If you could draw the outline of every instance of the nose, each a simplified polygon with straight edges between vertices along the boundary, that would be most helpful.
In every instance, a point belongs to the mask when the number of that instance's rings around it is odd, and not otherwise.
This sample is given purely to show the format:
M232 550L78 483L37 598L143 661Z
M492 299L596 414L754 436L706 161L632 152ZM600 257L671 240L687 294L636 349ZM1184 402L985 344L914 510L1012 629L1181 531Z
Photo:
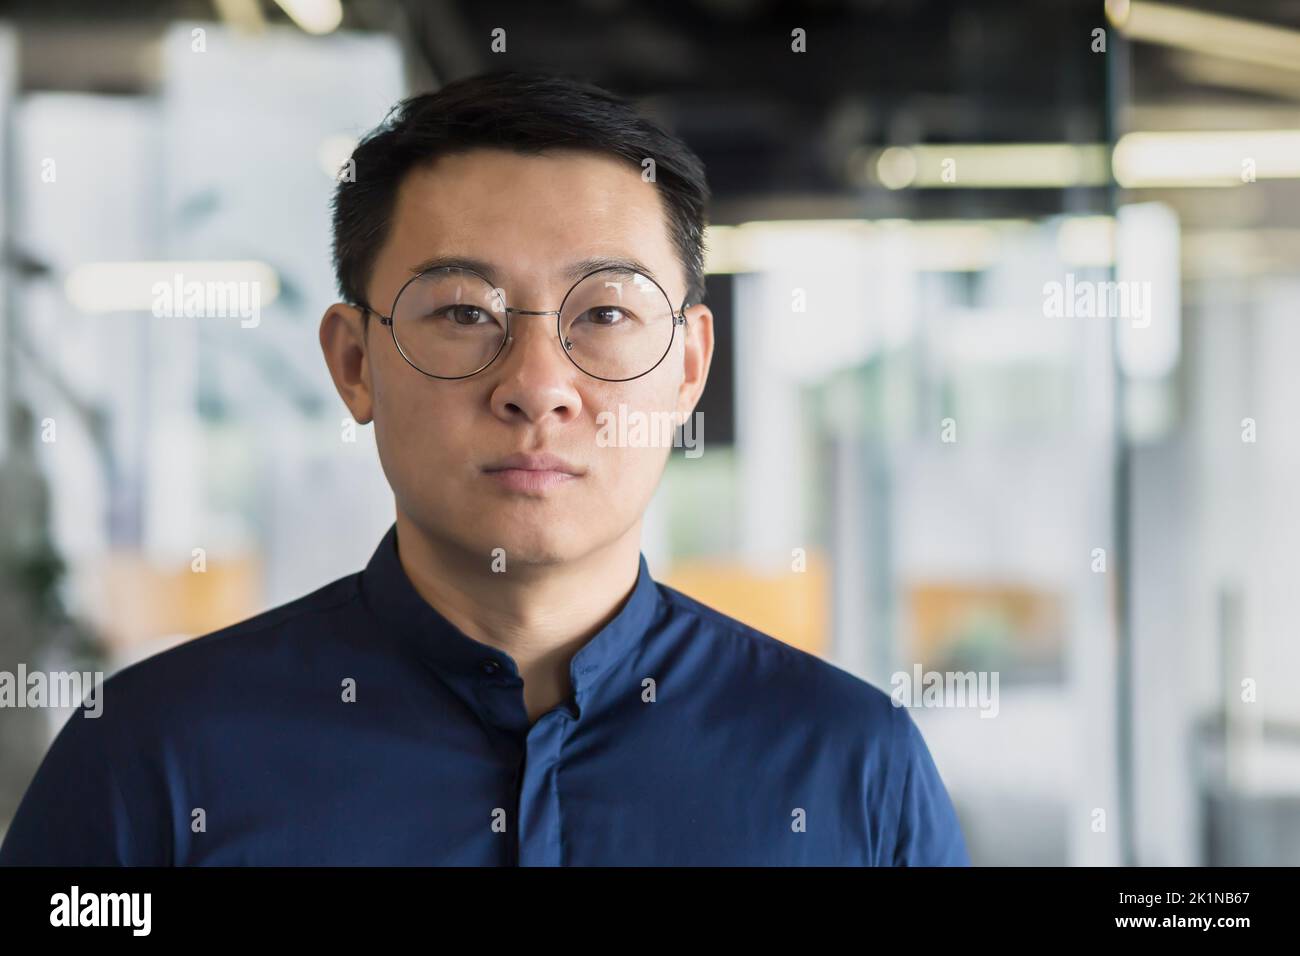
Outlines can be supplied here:
M576 376L582 374L564 352L556 333L557 313L511 309L508 338L503 355L499 357L490 401L493 414L505 422L537 424L552 416L562 424L573 420L581 413L581 398L576 387Z

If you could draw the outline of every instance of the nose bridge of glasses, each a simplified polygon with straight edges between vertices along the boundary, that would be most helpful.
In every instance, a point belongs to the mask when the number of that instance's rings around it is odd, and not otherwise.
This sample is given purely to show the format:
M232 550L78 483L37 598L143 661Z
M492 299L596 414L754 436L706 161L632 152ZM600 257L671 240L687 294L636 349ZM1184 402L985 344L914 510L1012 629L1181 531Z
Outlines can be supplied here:
M559 317L559 311L543 310L528 310L508 308L503 311L517 315L530 315L539 317L537 328L524 332L525 322L511 322L497 358L498 367L503 369L520 365L530 366L537 361L539 355L548 356L543 361L548 363L558 358L563 365L571 367L571 363L560 357L565 354L563 338L556 334L555 318L545 322L546 317Z

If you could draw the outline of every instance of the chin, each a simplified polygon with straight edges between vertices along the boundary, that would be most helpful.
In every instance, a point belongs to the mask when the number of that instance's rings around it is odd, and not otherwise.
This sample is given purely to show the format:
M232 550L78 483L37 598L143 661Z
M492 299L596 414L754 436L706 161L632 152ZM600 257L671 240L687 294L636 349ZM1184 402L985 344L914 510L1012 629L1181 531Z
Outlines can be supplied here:
M477 523L469 533L474 542L474 549L489 555L498 547L504 550L507 564L546 565L562 564L574 560L594 547L589 528L579 532L567 527L566 523L535 518L531 520L513 520L511 516L503 514L494 520L490 518Z

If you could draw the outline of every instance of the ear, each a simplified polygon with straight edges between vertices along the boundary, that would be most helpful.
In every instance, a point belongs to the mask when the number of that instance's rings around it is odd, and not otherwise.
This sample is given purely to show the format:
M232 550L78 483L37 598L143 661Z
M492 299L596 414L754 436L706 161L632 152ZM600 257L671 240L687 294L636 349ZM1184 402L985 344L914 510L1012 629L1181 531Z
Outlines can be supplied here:
M684 334L684 356L683 379L678 392L676 411L681 422L692 414L699 401L705 386L714 350L713 317L711 310L700 303L685 310L686 322L679 331Z
M341 303L335 303L326 310L319 329L319 339L327 366L339 394L358 424L368 424L373 418L373 392L370 365L367 352L367 329L374 319L365 320L361 309Z

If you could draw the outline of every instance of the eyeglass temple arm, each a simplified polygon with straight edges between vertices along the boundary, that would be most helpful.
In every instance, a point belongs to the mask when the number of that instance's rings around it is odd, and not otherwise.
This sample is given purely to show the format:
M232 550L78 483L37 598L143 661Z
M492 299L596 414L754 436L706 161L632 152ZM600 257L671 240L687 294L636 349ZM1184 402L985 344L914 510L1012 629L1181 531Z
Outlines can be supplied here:
M352 303L353 307L361 310L363 314L373 314L379 319L381 324L388 326L392 324L392 318L389 316L385 316L373 309L363 303Z

